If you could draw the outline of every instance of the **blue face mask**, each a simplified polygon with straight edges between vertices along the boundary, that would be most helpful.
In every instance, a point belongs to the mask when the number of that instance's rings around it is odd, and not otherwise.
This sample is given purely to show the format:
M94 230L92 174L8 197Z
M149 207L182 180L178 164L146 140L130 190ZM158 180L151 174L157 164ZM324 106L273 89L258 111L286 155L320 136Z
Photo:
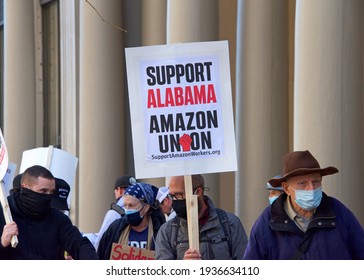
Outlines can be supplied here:
M140 215L140 212L143 207L139 209L126 209L125 211L125 215L127 223L133 226L138 226L142 221L143 220L143 216Z
M270 205L280 196L278 195L274 196L268 198L269 200Z
M139 209L125 209L125 215L130 215L138 212L142 209L137 210Z
M295 202L303 209L308 211L318 207L320 204L322 197L322 188L321 186L313 190L294 190L295 192L295 198L296 196Z

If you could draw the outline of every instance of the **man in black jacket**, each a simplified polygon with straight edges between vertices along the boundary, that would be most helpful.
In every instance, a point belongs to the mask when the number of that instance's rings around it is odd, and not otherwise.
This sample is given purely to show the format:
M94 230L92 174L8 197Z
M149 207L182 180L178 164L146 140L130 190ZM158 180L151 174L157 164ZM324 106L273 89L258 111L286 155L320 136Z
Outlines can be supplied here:
M72 255L73 259L82 259L89 260L98 259L95 249L87 238L82 236L79 230L74 226L69 218L57 209L51 208L51 200L52 194L55 190L55 178L49 170L39 165L35 165L25 170L21 180L21 187L20 192L13 192L8 198L9 205L13 218L13 222L6 224L2 211L0 213L0 234L1 238L0 247L0 259L17 260L54 260L58 259L59 247L63 248ZM18 237L18 244L14 249L11 245L11 239L14 234Z

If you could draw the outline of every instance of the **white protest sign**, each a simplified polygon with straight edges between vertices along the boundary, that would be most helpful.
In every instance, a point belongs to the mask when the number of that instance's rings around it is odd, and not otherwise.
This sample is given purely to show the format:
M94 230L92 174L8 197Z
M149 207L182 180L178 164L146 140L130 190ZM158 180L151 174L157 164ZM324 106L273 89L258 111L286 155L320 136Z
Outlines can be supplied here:
M4 218L5 218L6 224L13 222L13 220L12 216L5 191L3 180L8 168L9 160L8 154L4 138L1 129L0 130L0 201L2 206ZM18 239L16 235L13 235L11 239L11 244L14 249L16 247L18 243Z
M78 158L69 153L57 148L52 147L54 146L47 147L36 148L24 151L22 157L20 169L20 173L22 173L29 167L36 165L40 165L49 169L52 173L54 177L60 178L66 181L70 186L72 191L77 170ZM71 201L71 192L67 199L70 206Z
M130 104L133 142L136 178L148 178L221 172L236 171L237 167L232 103L228 45L227 41L176 44L130 48L126 49L127 72Z
M13 185L13 181L15 174L17 165L9 161L8 166L6 173L1 182L3 183L4 187L5 195L8 196L9 194L10 189L12 189Z
M6 146L1 129L0 130L0 181L3 179L7 171L8 167L9 160Z

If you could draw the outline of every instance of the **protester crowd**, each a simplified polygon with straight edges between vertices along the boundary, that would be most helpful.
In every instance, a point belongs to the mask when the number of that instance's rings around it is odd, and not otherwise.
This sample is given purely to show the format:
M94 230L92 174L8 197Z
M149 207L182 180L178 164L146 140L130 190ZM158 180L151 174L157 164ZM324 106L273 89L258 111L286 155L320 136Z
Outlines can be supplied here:
M248 237L240 217L215 206L207 194L204 177L200 174L191 175L192 191L197 198L198 248L191 248L188 231L188 211L186 205L186 186L184 176L170 176L168 185L159 187L136 180L133 175L124 175L116 178L114 186L115 201L111 204L100 227L96 240L90 240L73 224L68 216L69 207L67 201L70 190L68 183L61 178L55 178L49 170L39 165L32 166L14 178L12 190L7 198L13 221L7 223L1 206L0 213L0 259L19 260L55 260L65 259L72 260L123 259L127 256L132 259L185 260L268 260L309 259L313 260L346 259L364 259L364 230L355 216L345 205L335 198L327 195L323 190L323 177L337 173L338 169L331 166L323 168L309 151L294 151L284 155L282 173L267 180L266 188L269 192L267 206L257 218ZM14 247L13 240L16 235L18 242Z

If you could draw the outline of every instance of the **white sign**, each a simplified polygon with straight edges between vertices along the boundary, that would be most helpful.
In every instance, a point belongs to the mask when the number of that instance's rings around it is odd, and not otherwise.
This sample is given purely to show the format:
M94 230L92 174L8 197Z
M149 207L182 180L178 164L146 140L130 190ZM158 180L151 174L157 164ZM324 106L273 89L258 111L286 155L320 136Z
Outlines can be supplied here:
M23 173L28 167L35 165L40 165L46 168L51 171L54 177L63 179L69 184L72 191L77 170L78 158L69 153L57 148L52 147L54 146L50 146L48 147L44 147L27 150L23 152L21 164L19 173ZM67 199L69 206L71 203L71 192Z
M12 216L9 205L7 199L7 195L4 188L3 179L8 170L9 160L8 154L4 138L3 137L1 129L0 130L0 202L3 210L3 214L5 219L6 224L8 224L12 222L13 221ZM17 236L13 235L11 239L11 244L14 249L17 246L18 242Z
M130 103L133 143L136 178L144 178L163 177L177 175L189 175L201 173L236 171L237 167L232 103L228 45L227 41L190 43L131 48L126 49L127 72Z
M10 195L9 194L10 189L12 189L13 185L13 178L14 180L17 165L15 163L9 162L8 165L8 167L5 175L1 181L3 183L4 187L4 191L6 196Z
M1 129L0 130L0 181L3 179L7 171L8 167L9 157L8 159L8 154L5 142Z

